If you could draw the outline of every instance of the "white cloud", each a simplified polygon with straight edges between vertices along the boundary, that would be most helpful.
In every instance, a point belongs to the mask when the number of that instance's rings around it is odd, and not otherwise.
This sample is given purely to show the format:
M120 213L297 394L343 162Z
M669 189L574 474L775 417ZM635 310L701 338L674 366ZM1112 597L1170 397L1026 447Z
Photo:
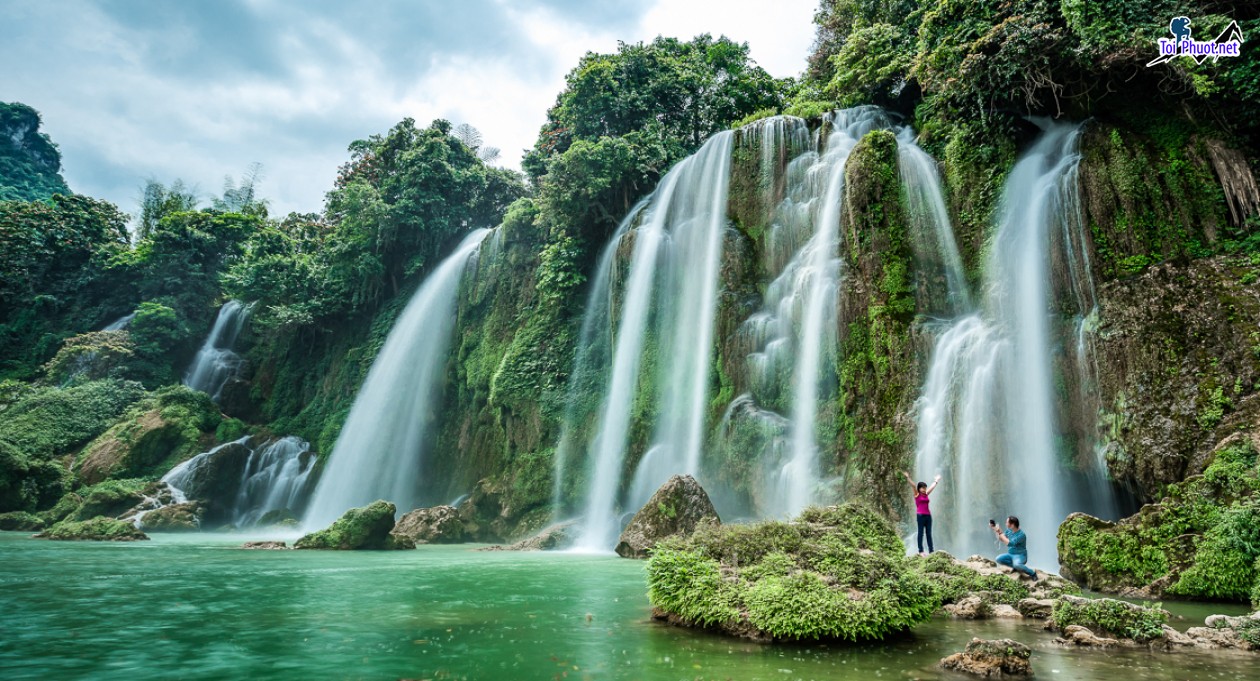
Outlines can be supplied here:
M634 42L662 35L686 38L705 32L750 43L753 58L777 77L799 74L813 37L812 16L817 0L786 0L771 8L751 0L660 0L635 6L597 0L547 0L528 6L505 0L485 0L478 7L453 9L446 2L395 5L367 14L353 12L336 2L295 11L292 5L263 0L233 5L220 17L211 14L228 3L49 3L20 0L8 7L0 41L0 101L22 101L42 111L46 130L62 149L65 176L72 189L118 203L125 210L134 210L140 184L146 176L168 181L180 177L209 193L219 191L224 175L239 175L253 161L265 165L263 191L278 212L319 210L351 140L384 131L406 115L423 125L435 117L470 123L482 131L486 143L503 149L502 164L517 167L523 150L531 146L568 72L586 51L613 51L618 41Z

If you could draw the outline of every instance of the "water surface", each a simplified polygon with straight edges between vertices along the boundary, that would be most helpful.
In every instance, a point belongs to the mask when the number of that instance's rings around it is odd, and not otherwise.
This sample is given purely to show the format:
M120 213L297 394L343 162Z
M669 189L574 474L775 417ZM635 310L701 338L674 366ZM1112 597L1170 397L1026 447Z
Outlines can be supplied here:
M471 551L466 547L432 547L394 552L243 551L240 536L163 536L137 543L48 542L17 533L0 533L0 679L511 679L776 680L962 679L935 669L939 659L962 648L971 637L1012 637L1034 647L1034 666L1040 679L1249 680L1260 677L1260 655L1236 653L1089 651L1059 649L1035 623L932 621L900 640L880 646L766 646L652 623L644 594L643 563L609 556Z

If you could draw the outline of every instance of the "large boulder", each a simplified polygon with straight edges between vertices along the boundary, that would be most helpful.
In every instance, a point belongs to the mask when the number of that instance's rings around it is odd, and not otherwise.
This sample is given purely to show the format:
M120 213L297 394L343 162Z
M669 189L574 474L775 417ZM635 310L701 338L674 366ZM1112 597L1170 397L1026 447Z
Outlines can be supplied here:
M200 530L200 524L203 511L201 505L195 502L168 505L144 513L138 520L140 528L148 532L195 532Z
M436 543L463 543L471 539L458 510L454 506L442 505L430 508L416 509L406 514L398 521L393 530L394 535L406 537L417 544Z
M148 540L148 536L130 523L111 518L98 517L87 520L77 521L68 520L60 522L35 537L57 540L131 541Z
M491 551L530 551L559 550L571 547L577 541L577 536L578 520L567 520L549 526L532 536L508 545L498 545L487 547L480 550Z
M1030 662L1031 650L1025 645L1010 639L988 640L973 638L967 645L963 652L953 654L941 661L941 666L945 669L984 677L1009 675L1028 676L1033 673Z
M657 490L649 500L635 515L622 533L615 549L618 555L628 558L646 558L653 547L666 537L690 535L702 521L720 522L718 515L705 491L694 478L688 475L675 475Z
M295 549L370 550L415 549L415 543L407 537L392 534L395 524L394 518L396 511L395 505L387 501L379 500L367 506L349 510L327 529L303 536L293 545Z
M205 506L204 520L211 526L231 521L235 510L235 506L248 461L253 451L247 440L239 440L214 448L190 461L184 475L180 476L177 484L188 499L201 501Z

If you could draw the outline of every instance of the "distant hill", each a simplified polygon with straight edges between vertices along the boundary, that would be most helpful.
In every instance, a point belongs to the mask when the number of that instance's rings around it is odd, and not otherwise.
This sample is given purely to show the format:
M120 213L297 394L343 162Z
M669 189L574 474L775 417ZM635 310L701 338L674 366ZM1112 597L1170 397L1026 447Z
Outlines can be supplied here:
M60 173L61 160L59 151L48 135L40 132L41 118L36 110L22 103L0 103L0 200L41 200L58 193L69 194L69 189Z

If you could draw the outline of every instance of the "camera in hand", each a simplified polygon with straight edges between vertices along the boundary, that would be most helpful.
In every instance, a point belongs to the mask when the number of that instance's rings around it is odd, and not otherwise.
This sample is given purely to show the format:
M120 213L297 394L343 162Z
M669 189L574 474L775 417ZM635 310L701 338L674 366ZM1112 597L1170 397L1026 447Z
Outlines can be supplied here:
M996 523L994 519L990 519L989 521L989 525L992 527L996 527Z

